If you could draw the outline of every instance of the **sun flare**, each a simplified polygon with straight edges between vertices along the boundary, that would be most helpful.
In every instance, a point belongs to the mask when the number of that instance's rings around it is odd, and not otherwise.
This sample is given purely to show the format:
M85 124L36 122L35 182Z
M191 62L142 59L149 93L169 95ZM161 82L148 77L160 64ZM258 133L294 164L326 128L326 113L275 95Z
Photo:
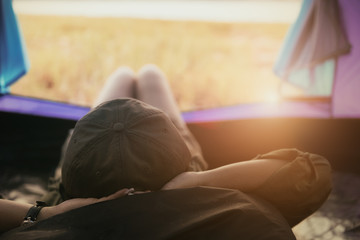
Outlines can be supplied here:
M270 103L276 103L280 102L281 98L279 94L274 92L271 92L266 95L264 97L265 102Z

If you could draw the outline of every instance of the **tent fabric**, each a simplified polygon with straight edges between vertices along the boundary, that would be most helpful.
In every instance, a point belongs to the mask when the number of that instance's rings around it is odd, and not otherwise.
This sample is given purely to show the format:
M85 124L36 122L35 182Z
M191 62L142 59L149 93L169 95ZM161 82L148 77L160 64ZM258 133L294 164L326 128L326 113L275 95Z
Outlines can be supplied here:
M29 68L29 63L26 52L21 32L19 29L18 23L12 7L12 0L0 0L0 94L9 93L9 86L12 84L27 72Z
M308 96L312 96L327 97L331 95L333 86L335 71L335 59L330 59L312 68L305 68L294 70L286 76L288 82L294 85L303 89L304 95Z
M338 0L330 0L326 1L320 0L313 1L313 3L301 33L298 38L293 52L287 67L290 71L293 69L297 69L305 67L311 67L323 62L328 59L330 59L349 52L351 47L343 30L339 13Z
M314 3L312 0L304 0L301 7L300 12L296 20L291 27L288 32L286 36L282 47L279 53L278 58L274 66L274 73L281 77L285 77L285 72L286 74L287 67L289 60L290 59L296 45L297 40L300 36L301 31L304 27L305 21L308 17L310 10Z
M332 104L333 106L332 113L334 117L343 118L360 118L360 96L359 92L360 88L360 29L359 25L360 21L360 0L339 0L341 17L344 24L345 31L352 46L351 53L339 57L337 62L334 87L333 92L333 100Z
M293 232L286 221L278 211L268 203L256 197L234 190L214 188L197 187L195 188L161 191L125 197L80 208L39 222L29 227L20 227L5 234L0 238L1 240L20 239L144 239L233 239L286 240L295 239Z
M335 64L336 58L349 52L351 48L343 28L339 8L339 4L337 0L321 1L323 0L304 0L300 13L297 20L291 28L287 37L280 55L274 67L275 73L286 81L294 85L303 89L305 95L318 96L330 96L332 93L333 83L335 75Z

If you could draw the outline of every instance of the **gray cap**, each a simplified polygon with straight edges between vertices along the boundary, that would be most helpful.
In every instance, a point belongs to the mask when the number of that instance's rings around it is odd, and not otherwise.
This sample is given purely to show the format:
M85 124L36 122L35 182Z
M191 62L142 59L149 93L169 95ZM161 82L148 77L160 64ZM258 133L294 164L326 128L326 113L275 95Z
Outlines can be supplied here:
M108 195L122 188L134 188L138 190L158 190L168 181L177 175L187 170L190 159L190 153L183 139L174 125L165 113L160 110L141 101L129 98L118 99L103 103L79 120L76 125L68 146L62 170L62 181L67 198L84 197L100 197Z

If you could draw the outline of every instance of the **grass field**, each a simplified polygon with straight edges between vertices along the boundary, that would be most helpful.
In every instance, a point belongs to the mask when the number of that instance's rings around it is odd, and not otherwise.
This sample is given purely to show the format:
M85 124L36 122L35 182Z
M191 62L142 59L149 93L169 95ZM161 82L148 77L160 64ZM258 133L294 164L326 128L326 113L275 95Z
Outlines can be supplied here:
M126 65L138 70L144 64L153 63L159 66L166 74L182 110L196 109L247 102L256 102L270 100L276 93L279 81L271 71L289 24L229 23L215 23L180 21L146 20L115 18L98 18L20 15L19 19L26 43L31 64L30 72L11 88L12 93L85 105L91 105L107 76L119 66Z

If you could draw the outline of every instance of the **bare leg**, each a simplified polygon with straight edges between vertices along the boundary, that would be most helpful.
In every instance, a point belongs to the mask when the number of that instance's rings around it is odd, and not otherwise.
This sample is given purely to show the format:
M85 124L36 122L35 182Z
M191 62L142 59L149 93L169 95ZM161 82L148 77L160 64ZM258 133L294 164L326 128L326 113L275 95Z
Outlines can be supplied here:
M200 146L188 128L182 117L174 96L169 85L164 73L160 69L154 65L145 65L139 72L138 76L137 89L137 95L138 99L142 101L160 109L166 113L178 129L180 133L183 137L192 155L192 159L190 163L189 170L199 171L207 168L207 164L203 158Z
M120 67L114 72L110 75L106 81L104 86L100 92L92 107L95 107L103 102L123 97L128 97L135 98L135 74L130 68L126 67Z
M181 113L172 92L165 75L157 66L149 64L144 66L139 72L138 77L137 89L138 99L149 104L158 108L165 112L176 125L178 127L184 127L185 123L181 116Z

